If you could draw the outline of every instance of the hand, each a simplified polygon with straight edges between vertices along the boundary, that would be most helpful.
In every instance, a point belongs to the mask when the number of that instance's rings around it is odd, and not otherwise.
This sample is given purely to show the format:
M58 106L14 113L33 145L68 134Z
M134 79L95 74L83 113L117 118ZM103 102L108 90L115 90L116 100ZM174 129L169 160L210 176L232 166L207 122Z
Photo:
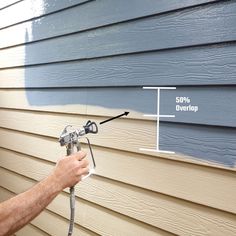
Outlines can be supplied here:
M85 153L81 151L65 157L59 159L53 172L52 175L55 181L59 186L62 191L65 187L70 187L75 185L79 182L81 181L82 176L88 174L89 170L89 166L88 168L89 163L85 157L86 157L86 153Z

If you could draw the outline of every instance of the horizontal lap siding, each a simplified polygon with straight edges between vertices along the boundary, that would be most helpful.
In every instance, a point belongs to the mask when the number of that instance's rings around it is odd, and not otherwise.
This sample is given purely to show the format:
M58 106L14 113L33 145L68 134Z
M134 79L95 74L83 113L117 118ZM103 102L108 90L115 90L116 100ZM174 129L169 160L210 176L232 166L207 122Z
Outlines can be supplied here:
M178 86L185 85L215 85L236 84L235 76L236 68L234 64L236 56L236 43L228 43L228 44L197 47L192 48L178 49L163 51L143 53L105 58L92 59L86 60L43 65L37 65L29 67L8 69L0 70L0 87L7 88L21 88L25 87L29 88L66 87L89 87L123 86L161 85ZM28 75L25 80L25 75Z
M77 213L75 219L76 223L101 235L112 235L120 231L121 235L136 235L138 232L141 235L171 235L151 226L125 216L115 212L107 208L107 205L109 205L109 198L105 197L102 204L97 204L98 197L97 200L89 201L90 199L83 197L81 198L77 197L76 201L76 205ZM69 210L67 202L68 198L68 193L63 192L59 195L48 207L47 209L56 213L63 217L68 218L69 214ZM46 177L46 173L40 177L34 174L26 173L30 170L27 168L34 168L37 173L37 168L40 166L46 169L53 169L52 165L44 165L47 163L41 163L34 160L27 159L25 163L25 168L22 169L18 164L18 168L17 172L31 177L38 180L42 177ZM18 187L13 180L8 186L12 189L17 193L21 192L23 189L23 185ZM4 166L9 168L9 162L11 158L11 155L7 155L9 159L2 162ZM28 187L32 186L29 181L25 182L22 178L20 181ZM76 190L77 194L76 195L78 196L78 190ZM122 204L122 200L118 203ZM93 194L94 198L97 197ZM123 195L122 191L121 193L122 197ZM116 187L115 185L112 187ZM18 181L19 183L19 176ZM110 223L107 225L105 224Z
M0 84L1 87L10 88L27 87L31 88L44 87L70 87L117 86L132 86L151 85L155 84L162 85L212 85L235 84L235 68L234 64L235 58L235 44L231 44L216 46L208 46L202 47L171 50L159 52L145 53L134 55L126 55L115 57L94 59L88 60L38 66L0 70L1 79ZM25 82L24 75L29 75ZM50 76L50 80L46 79Z
M205 207L155 193L118 183L115 184L108 180L96 177L92 177L87 183L85 182L76 188L76 194L79 196L78 203L83 204L84 200L89 200L90 204L95 203L108 209L114 210L131 217L159 227L180 235L188 235L192 231L194 235L207 235L207 231L210 231L212 235L223 235L223 233L230 235L234 235L235 230L234 219L233 215L212 209L205 210ZM18 162L17 167L10 168L20 173L38 180L46 174L39 175L36 173L39 168L50 169L53 167L44 162L39 162L24 155L18 154L13 154L12 152L1 150L1 153L8 157L2 163L3 167L9 168L13 159L17 158ZM58 200L51 204L50 209L56 210L57 213L65 215L68 211L64 205L58 208L55 207L61 199L66 198L64 193L57 198ZM12 189L12 185L19 189L13 180L8 184ZM130 229L122 229L126 231L120 231L122 235L129 235L127 234L122 234L126 232L128 233ZM25 165L24 166L20 164L23 157ZM84 221L84 218L78 219L80 221ZM109 226L105 226L108 228L103 231L109 230ZM132 205L136 205L135 209ZM218 223L220 219L222 223ZM137 225L141 226L141 222ZM200 222L197 220L201 218Z
M25 0L21 1L18 1L18 4L15 4L3 10L2 11L0 15L0 29L8 27L12 25L21 23L22 22L36 18L41 16L59 11L69 7L75 6L75 5L87 2L89 2L89 0L69 0L71 1L63 0L58 1L56 0ZM19 12L24 12L24 14L16 14ZM13 17L8 17L11 16Z
M0 89L0 108L6 108L45 111L64 113L70 113L84 115L93 115L106 116L111 113L115 115L119 111L127 110L131 112L127 118L139 119L148 119L141 114L156 114L156 91L145 90L140 87L100 87L98 88L72 88L68 89L63 88L39 89ZM176 115L175 119L167 118L161 118L161 121L165 121L184 124L195 124L208 125L210 129L212 126L229 127L236 127L236 107L230 102L236 99L236 86L232 85L230 86L205 86L187 87L179 86L176 90L170 91L161 91L161 113ZM185 96L191 98L191 104L199 106L199 112L182 112L176 111L176 105L175 101L177 96ZM66 107L61 111L62 104ZM226 117L225 114L231 114Z
M0 175L2 200L27 189L49 173L59 156L64 155L65 150L59 147L57 139L63 127L69 123L80 127L88 118L99 122L126 109L131 112L128 119L120 119L105 125L100 130L98 136L91 137L97 163L97 171L95 176L76 187L77 198L75 235L166 235L232 235L236 234L235 183L235 143L234 139L235 119L235 109L232 102L235 96L235 40L236 2L207 0L195 1L169 1L139 0L123 1L103 0L43 1L24 0L19 2L11 1L0 4L0 93L0 132L3 137L0 141ZM43 213L16 235L66 235L69 213L68 202L68 192L64 191ZM156 113L155 93L143 90L142 86L158 86L177 86L177 90L162 94L162 113L175 114L176 120L162 119L160 133L161 148L175 151L181 155L171 156L140 152L139 147L151 148L155 147L155 122L142 116L145 113ZM196 114L180 114L175 111L175 96L188 95L201 111ZM9 18L8 15L30 7L34 10ZM48 221L61 227L56 229Z
M2 0L0 4L0 10L4 9L5 8L10 7L14 4L18 3L19 2L23 0Z
M236 3L232 2L226 2L208 6L193 8L174 13L170 13L158 16L153 16L113 25L66 36L46 40L23 46L19 46L7 49L0 50L0 68L37 64L92 58L131 53L135 53L140 52L182 47L197 45L219 43L227 41L232 41L236 39L236 31L234 22L236 21ZM33 34L37 27L41 27L41 24L31 25ZM25 36L26 40L29 36L29 32L25 31Z
M165 122L161 124L160 131L160 141L161 147L201 159L218 163L227 167L231 167L235 169L235 142L234 133L231 128L226 129L221 127L200 126ZM155 143L156 135L153 131L156 127L156 122L144 120L120 119L110 123L108 123L99 130L99 135L89 137L91 138L92 143L99 146L106 147L138 153L145 153L139 150L141 148L155 148ZM58 137L58 135L67 124L71 124L80 127L87 121L87 115L62 115L44 112L35 112L20 110L14 110L0 109L0 118L1 126L5 128L44 135L51 137ZM105 117L90 116L91 119L98 123L99 123L107 118ZM33 119L34 121L34 125L28 125ZM225 143L227 143L227 150L225 147Z
M134 0L129 0L128 5L126 0L121 0L117 1L109 0L104 1L100 0L94 1L85 1L90 3L73 7L60 12L46 16L42 15L39 19L46 26L37 29L32 38L28 38L27 42L31 42L49 38L72 33L91 29L132 19L143 17L154 14L162 14L169 11L209 2L215 2L215 0L197 0L191 1L187 0L183 0L177 3L175 0L171 0L167 1L163 0L159 1L153 0L140 1ZM0 31L0 38L4 39L0 43L0 48L12 46L24 43L25 41L25 30L29 29L33 25L37 25L38 19L18 24ZM17 38L10 38L11 34L17 32L18 36ZM110 10L115 8L116 14L115 14Z
M235 179L235 173L222 170L216 170L213 168L204 167L174 160L168 160L164 158L149 157L133 153L129 153L129 158L126 158L128 152L105 148L96 146L94 150L96 157L97 166L96 175L128 184L172 196L185 199L194 202L231 212L236 214L236 209L234 204L236 191L234 179ZM24 133L6 129L0 129L3 139L0 140L0 146L6 149L13 150L20 153L24 153L30 156L55 163L58 157L64 154L63 150L57 148L57 140L54 138L49 138L32 134ZM10 138L14 135L15 140L21 140L21 143L14 142L10 142ZM149 174L148 182L144 177L148 168ZM123 170L123 174L120 176L120 170ZM203 191L199 191L199 185ZM34 146L33 150L30 146ZM186 178L187 175L191 178Z

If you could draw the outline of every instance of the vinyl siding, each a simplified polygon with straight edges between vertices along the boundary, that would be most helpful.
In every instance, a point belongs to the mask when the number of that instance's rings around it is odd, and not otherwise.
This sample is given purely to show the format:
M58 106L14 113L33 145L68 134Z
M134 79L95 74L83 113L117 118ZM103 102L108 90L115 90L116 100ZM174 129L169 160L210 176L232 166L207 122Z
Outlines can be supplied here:
M193 0L189 1L121 0L106 0L40 1L24 0L22 1L3 1L0 5L0 201L2 201L29 188L49 174L59 157L65 155L65 150L58 145L58 136L65 125L70 124L80 127L89 119L99 122L126 110L130 111L130 116L103 125L99 130L99 134L90 138L93 145L97 168L95 175L76 186L76 213L74 235L151 235L225 235L236 235L236 215L235 198L236 194L235 167L236 160L235 121L236 110L234 105L236 84L235 73L236 1ZM35 219L27 226L15 235L66 235L68 227L69 207L69 196L67 188ZM175 120L165 118L161 119L160 140L161 148L176 151L175 155L148 153L140 151L141 147L154 148L156 138L156 121L150 118L143 117L143 113L156 113L155 93L143 90L142 86L177 86L176 90L169 93L163 92L161 110L162 114L176 114ZM200 112L186 114L175 112L175 96L189 96L192 102L199 106ZM15 17L8 16L15 13Z

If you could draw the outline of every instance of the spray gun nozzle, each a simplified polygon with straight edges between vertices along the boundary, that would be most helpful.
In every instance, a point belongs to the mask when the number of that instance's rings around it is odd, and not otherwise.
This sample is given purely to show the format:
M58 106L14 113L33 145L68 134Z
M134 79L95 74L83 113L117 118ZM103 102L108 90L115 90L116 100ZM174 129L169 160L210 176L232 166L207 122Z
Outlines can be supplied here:
M89 133L93 133L94 134L98 133L98 128L96 123L95 122L91 122L89 119L84 127L85 132L86 134Z

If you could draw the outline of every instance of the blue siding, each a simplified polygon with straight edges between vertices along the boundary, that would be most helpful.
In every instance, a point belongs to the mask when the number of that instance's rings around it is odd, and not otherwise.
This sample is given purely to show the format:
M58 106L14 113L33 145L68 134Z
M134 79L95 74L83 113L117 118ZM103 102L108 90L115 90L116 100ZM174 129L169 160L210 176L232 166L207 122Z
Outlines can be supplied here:
M3 50L1 51L7 55L16 55L13 61L1 61L2 67L11 67L47 63L94 58L124 54L128 54L142 52L163 50L209 44L216 44L224 42L230 42L236 40L236 29L235 25L236 19L236 2L225 2L212 5L207 5L170 13L138 19L134 21L128 21L108 26L85 31L78 33L41 41L34 43L25 45L25 56L18 52L21 46ZM32 24L32 34L42 27L43 21ZM25 35L26 41L28 37L28 33L26 30Z
M222 164L228 167L235 167L236 163L236 151L235 130L231 128L226 128L194 125L166 123L162 123L160 127L160 148L163 150L170 150L174 151L179 154L183 154L192 156L199 159L203 159L210 162Z
M17 68L18 72L27 74L27 79L25 82L25 88L72 87L103 87L120 86L124 87L131 86L148 86L157 85L162 86L169 85L167 86L206 85L236 85L236 68L235 64L236 58L236 43L225 43L220 45L216 45L195 47L182 48L163 51L151 52L105 57L97 59L76 60L72 61L30 66ZM14 73L14 70L9 70L9 76ZM0 75L5 70L0 70Z
M30 22L33 25L37 25L39 22L45 26L39 27L34 32L33 38L25 42L31 42L49 38L78 32L98 28L103 26L115 24L148 16L162 14L179 9L200 5L203 3L206 4L210 2L214 2L217 0L183 0L179 1L173 0L144 0L146 1L138 0L128 0L130 1L122 0L117 1L111 0L107 0L73 1L57 1L57 4L53 4L53 1L48 1L44 0L44 5L49 7L52 9L45 8L46 12L48 15L42 14L40 18L34 19L31 21L28 17L26 23ZM19 38L15 38L15 45L8 42L1 42L0 47L4 47L3 44L10 46L17 45L24 42ZM26 24L18 22L19 26L28 28ZM53 13L57 10L57 14L49 14L47 13ZM14 31L18 27L13 27ZM4 30L2 32L6 33L8 31ZM81 3L90 3L88 4L79 4Z

